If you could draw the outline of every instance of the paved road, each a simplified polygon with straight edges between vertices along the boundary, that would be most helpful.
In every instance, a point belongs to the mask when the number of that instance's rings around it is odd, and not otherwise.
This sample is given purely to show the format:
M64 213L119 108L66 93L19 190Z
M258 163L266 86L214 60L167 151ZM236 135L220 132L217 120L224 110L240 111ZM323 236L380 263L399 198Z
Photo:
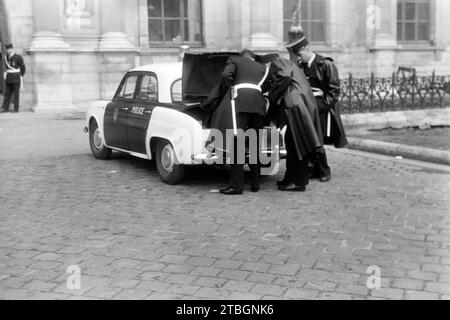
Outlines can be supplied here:
M450 168L350 151L330 149L329 155L335 177L329 185L312 182L306 194L286 194L275 191L275 182L282 175L265 179L261 193L229 198L211 192L225 181L227 173L206 168L193 170L190 180L179 186L166 186L159 181L155 168L147 162L116 153L111 161L95 161L89 153L87 138L81 131L83 122L72 116L59 117L20 114L0 116L0 299L252 299L450 299ZM379 266L381 274L381 289L368 289L369 266ZM69 266L75 266L81 270L81 289L68 289L67 280L77 280Z

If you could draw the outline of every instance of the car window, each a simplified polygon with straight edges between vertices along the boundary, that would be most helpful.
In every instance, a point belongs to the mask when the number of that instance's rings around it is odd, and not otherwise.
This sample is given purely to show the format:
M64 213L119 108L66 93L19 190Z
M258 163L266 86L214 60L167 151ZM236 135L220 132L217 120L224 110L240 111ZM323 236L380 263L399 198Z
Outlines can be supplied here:
M124 83L121 91L119 95L120 98L129 99L133 99L135 91L138 78L138 74L134 74L127 77Z
M141 82L141 86L139 90L138 97L141 100L149 101L153 101L157 102L158 100L158 84L157 79L155 75L151 75L147 74L145 75L144 75Z
M171 91L172 102L174 103L183 101L182 92L182 79L178 79L180 80L177 80L172 84Z

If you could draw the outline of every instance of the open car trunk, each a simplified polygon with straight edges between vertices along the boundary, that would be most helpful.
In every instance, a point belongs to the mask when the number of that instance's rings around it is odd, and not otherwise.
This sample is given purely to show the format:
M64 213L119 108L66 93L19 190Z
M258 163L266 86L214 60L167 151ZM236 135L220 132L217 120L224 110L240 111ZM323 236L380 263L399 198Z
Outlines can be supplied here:
M182 98L184 105L183 112L191 116L201 122L204 128L211 128L211 120L213 113L207 112L200 108L200 104L207 98L215 86L221 81L221 77L229 57L240 54L236 52L221 52L219 53L191 54L185 54L183 63L182 86ZM270 150L271 142L271 138L270 131L275 130L272 128L266 128L266 137L262 142L262 150L269 152L275 152L275 150ZM256 60L260 62L265 63L273 60L276 55L271 54L264 56L257 56ZM281 141L276 144L284 149L282 138L278 131L276 131L276 139ZM220 114L215 114L214 117L219 117L220 122L225 121L225 119L220 118Z
M237 55L238 53L224 52L222 53L190 54L185 55L183 63L183 72L182 93L184 101L193 102L202 101L207 98L212 89L218 84L221 79L221 75L226 65L228 58L233 55Z
M182 98L186 106L183 110L183 112L202 122L208 128L211 115L200 108L200 104L206 99L212 90L221 80L221 75L225 67L229 57L240 55L236 52L215 52L217 53L185 54L183 62L182 85ZM257 56L255 60L262 62L273 59L273 55Z
M183 62L182 87L182 98L186 105L183 109L183 112L202 122L203 126L207 129L210 125L211 113L205 111L200 108L200 104L206 99L214 87L218 84L221 79L221 75L226 65L228 58L233 55L237 55L237 53L227 52L223 52L219 53L189 54L185 54Z

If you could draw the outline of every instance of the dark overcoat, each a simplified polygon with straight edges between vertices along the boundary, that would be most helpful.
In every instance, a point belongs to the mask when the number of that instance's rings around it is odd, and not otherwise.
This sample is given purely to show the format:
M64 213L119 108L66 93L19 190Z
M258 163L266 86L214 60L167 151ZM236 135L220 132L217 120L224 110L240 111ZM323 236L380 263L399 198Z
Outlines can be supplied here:
M306 73L311 74L308 81L323 92L323 96L316 98L321 120L322 133L324 138L324 143L328 145L333 145L337 148L343 148L347 146L348 142L340 113L341 105L339 101L339 97L341 93L340 83L338 71L332 59L317 54L311 66L311 70L306 71ZM330 124L330 135L327 134L328 122L328 113L329 111L331 120ZM303 69L308 68L304 63L300 63L299 67Z
M272 88L270 94L271 105L267 117L268 122L277 118L277 125L281 128L288 125L293 137L295 143L297 155L300 160L312 153L323 145L319 113L311 88L302 70L294 63L286 59L278 58L271 63Z

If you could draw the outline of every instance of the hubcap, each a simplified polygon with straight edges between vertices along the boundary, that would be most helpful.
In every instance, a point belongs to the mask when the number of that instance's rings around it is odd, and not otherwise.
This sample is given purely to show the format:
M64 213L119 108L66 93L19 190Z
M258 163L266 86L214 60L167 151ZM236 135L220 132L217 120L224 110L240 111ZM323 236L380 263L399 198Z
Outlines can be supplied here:
M100 133L100 130L97 128L93 134L93 139L94 145L97 150L101 150L103 147L104 146L103 143Z
M169 145L167 145L162 149L161 162L163 167L166 172L170 173L173 171L175 163L175 160L173 148Z

